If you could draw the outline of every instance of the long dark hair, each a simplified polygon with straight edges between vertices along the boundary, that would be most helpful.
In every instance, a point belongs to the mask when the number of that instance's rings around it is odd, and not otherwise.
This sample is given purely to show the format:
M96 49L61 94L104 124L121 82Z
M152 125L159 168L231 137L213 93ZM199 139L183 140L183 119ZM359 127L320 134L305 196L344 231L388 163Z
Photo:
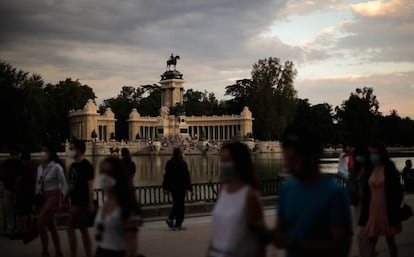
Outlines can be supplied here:
M134 189L129 181L129 176L122 161L119 158L111 156L104 159L102 163L106 163L110 165L112 170L110 174L116 181L116 183L113 192L115 197L116 197L121 209L122 220L126 221L131 215L140 214L140 207L137 201Z
M245 144L238 142L226 144L221 148L221 151L228 150L234 163L236 171L242 181L256 189L259 189L259 184L257 176L255 172L250 152L248 148Z
M370 145L370 148L376 149L378 152L379 158L380 156L380 160L384 165L388 165L392 163L393 163L390 158L387 150L385 145L381 143L374 143Z
M60 158L58 157L56 147L49 143L50 144L44 144L43 147L47 149L49 152L50 156L50 160L60 165L63 169L65 172L65 166Z

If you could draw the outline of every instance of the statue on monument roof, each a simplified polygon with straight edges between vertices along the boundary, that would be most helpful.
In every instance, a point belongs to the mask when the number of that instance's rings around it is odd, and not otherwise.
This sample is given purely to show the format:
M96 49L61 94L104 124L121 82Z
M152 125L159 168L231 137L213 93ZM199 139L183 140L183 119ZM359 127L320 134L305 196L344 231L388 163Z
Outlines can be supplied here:
M175 67L174 68L173 70L175 71L176 69L177 59L180 59L180 56L174 56L174 55L172 52L171 55L168 61L167 59L167 65L166 69L167 71L171 71L171 66Z
M183 74L176 70L177 60L180 59L180 56L174 56L174 54L172 52L171 55L167 61L166 71L161 75L161 80L174 79L183 79ZM173 66L173 70L172 68Z

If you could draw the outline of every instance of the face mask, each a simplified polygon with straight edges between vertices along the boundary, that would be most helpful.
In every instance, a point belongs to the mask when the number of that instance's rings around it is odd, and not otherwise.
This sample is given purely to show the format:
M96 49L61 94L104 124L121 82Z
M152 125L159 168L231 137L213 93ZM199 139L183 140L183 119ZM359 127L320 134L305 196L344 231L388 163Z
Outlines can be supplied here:
M106 191L110 190L115 186L116 182L116 180L110 176L109 176L105 174L101 174L100 176L99 174L99 182L101 189L105 190Z
M370 160L373 165L376 165L380 160L380 156L376 154L371 154L370 156Z
M356 162L361 163L363 163L365 160L364 156L358 155L356 156L355 157Z
M48 154L46 152L42 151L40 154L40 161L42 162L46 162L48 159Z
M70 150L67 152L67 156L70 158L74 158L76 155L76 150Z
M228 182L232 180L236 176L236 172L233 163L229 162L221 162L220 165L219 170L220 168L220 176L223 182Z

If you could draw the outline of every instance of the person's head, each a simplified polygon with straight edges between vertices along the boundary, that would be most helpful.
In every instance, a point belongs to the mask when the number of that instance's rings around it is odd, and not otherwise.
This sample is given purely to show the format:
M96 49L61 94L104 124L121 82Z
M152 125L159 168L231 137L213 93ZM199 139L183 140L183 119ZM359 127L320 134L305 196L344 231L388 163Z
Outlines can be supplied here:
M111 156L104 159L100 166L100 171L99 180L100 188L106 192L114 196L117 200L119 204L122 211L122 218L126 219L138 206L133 189L129 181L129 176L121 159Z
M406 167L411 168L412 168L412 161L408 159L408 160L405 161L405 163Z
M370 161L369 160L370 153L367 147L359 146L360 147L356 147L354 151L355 161L358 164L364 165L365 164Z
M289 127L285 132L282 139L282 145L283 155L285 160L285 164L287 171L295 177L301 179L305 179L319 172L319 161L322 150L321 144L317 136L312 133L305 128L299 127Z
M342 149L344 153L348 154L351 150L351 146L350 145L346 143L347 144L343 144L343 148Z
M183 152L181 148L179 147L175 148L173 150L173 158L182 158L183 156Z
M42 147L41 152L40 159L42 163L48 163L52 161L56 162L60 162L59 161L56 150L55 149L53 146L46 144Z
M249 185L255 188L259 187L258 186L258 182L256 174L254 170L253 164L249 149L245 144L239 142L235 142L224 145L221 149L220 162L220 175L222 179L225 183L230 183L235 180L240 180Z
M378 143L373 143L375 144L371 144L369 148L370 154L370 160L372 164L372 165L383 164L390 162L389 156L387 151L385 145Z
M76 159L81 157L85 154L86 148L85 142L80 140L75 140L71 142L69 148L68 157Z
M122 148L121 151L121 155L123 159L131 160L129 159L131 159L131 155L129 150L126 148Z

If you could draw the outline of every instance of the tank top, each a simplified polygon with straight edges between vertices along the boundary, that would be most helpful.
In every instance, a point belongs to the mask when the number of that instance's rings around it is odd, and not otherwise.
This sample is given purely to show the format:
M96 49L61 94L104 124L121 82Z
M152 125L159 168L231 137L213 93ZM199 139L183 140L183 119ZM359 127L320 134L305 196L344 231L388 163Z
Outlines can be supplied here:
M256 255L256 244L255 239L248 228L247 219L247 195L251 187L246 186L233 193L228 193L226 185L221 192L212 214L212 235L211 248L209 256L212 257L248 257Z

